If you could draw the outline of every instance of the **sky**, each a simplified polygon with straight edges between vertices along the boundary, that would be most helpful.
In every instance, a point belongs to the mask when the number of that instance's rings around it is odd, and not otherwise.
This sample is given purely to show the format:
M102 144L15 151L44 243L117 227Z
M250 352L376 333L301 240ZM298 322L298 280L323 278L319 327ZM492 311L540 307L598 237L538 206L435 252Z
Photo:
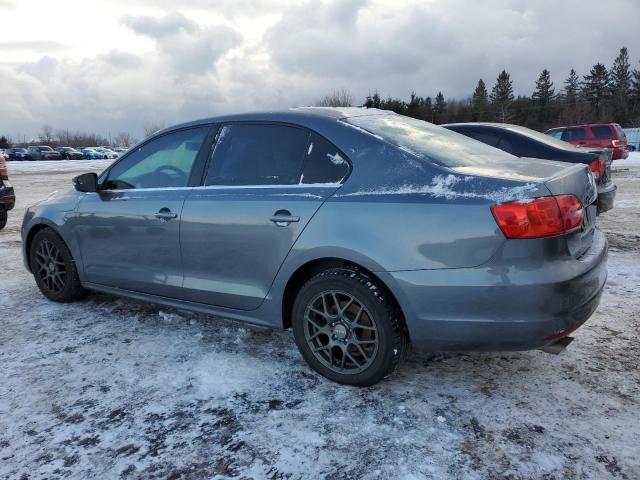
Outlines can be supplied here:
M631 0L271 0L0 0L0 134L16 139L36 137L43 126L112 135L125 130L140 138L149 124L171 124L226 113L310 105L325 94L337 89L348 89L358 104L371 92L408 99L412 90L422 96L433 96L441 90L446 98L464 98L470 95L480 77L491 87L502 68L511 73L516 94L530 95L541 69L548 68L558 89L572 67L583 76L596 61L610 66L622 45L628 47L633 67L640 68L640 35L634 32L640 25L640 0Z

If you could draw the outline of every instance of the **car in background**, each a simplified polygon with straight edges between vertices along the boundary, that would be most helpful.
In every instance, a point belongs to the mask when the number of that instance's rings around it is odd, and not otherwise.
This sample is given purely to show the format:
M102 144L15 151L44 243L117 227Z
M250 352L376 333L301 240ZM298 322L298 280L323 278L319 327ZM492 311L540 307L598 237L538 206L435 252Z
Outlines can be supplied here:
M74 160L83 159L83 153L74 148L70 147L58 147L54 149L61 154L63 159Z
M6 226L8 219L8 211L14 208L15 204L15 195L13 187L9 180L7 164L4 156L0 154L0 230Z
M124 147L114 147L112 150L118 154L118 158L119 157L128 151L128 148Z
M27 150L28 158L30 160L60 160L63 158L61 154L53 149L49 146L29 146Z
M606 124L590 124L561 127L550 129L543 133L555 138L581 147L600 148L609 148L613 149L612 160L628 158L627 139L625 133L618 123L608 123Z
M217 117L183 124L157 132L116 161L100 174L88 173L74 177L75 189L26 209L22 227L23 258L43 296L55 302L72 302L91 289L270 327L290 329L303 358L319 373L339 383L366 386L378 382L395 370L409 344L422 351L505 351L543 348L557 353L572 340L566 336L583 324L597 308L606 280L607 240L595 223L597 189L587 165L524 160L454 132L423 121L375 109L304 108L292 110Z
M97 159L107 159L106 154L103 153L98 151L93 148L89 148L87 147L81 150L84 159L94 160Z
M5 154L4 155L7 160L28 160L28 151L24 148L20 148L16 147L14 148L10 148L5 150Z
M588 165L594 176L598 192L597 213L603 213L613 208L617 187L611 180L611 149L597 149L581 148L528 128L516 125L496 123L459 123L441 125L448 129L462 134L519 157L551 160Z
M637 150L635 145L628 145L628 148L629 152L635 152Z
M103 154L105 159L114 159L118 158L118 154L108 148L104 147L90 147L92 148L96 151Z

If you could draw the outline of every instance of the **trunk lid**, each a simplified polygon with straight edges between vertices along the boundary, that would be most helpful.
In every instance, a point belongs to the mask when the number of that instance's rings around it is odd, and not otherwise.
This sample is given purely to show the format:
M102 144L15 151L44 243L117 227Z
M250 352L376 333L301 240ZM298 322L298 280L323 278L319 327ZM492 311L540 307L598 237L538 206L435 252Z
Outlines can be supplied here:
M577 258L584 254L592 244L596 226L597 204L597 187L593 175L586 165L576 165L569 167L544 181L545 185L553 195L561 195L568 194L575 195L580 201L584 210L582 227L578 230L567 235L567 244L570 254Z
M498 159L490 164L455 167L451 169L463 175L474 175L499 179L512 182L516 181L537 188L527 188L517 200L552 195L573 195L578 198L584 209L584 218L582 228L566 235L570 254L575 257L579 257L591 246L595 229L597 190L595 180L587 164L572 164L547 160L523 158L511 158L509 159Z

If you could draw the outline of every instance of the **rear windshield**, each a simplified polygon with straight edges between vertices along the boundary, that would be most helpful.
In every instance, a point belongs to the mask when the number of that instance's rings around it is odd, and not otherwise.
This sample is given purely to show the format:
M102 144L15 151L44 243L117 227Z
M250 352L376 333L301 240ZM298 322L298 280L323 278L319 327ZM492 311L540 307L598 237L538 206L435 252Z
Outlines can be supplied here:
M613 133L610 127L608 126L592 126L591 128L592 132L596 138L601 139L612 139L613 137Z
M456 167L482 165L497 159L514 159L515 157L503 151L453 131L424 121L398 115L374 115L346 118L348 123L364 129L388 142L393 144L405 151L421 158L425 158L448 167Z
M575 151L576 147L569 143L558 139L558 137L536 131L525 127L514 125L504 125L506 129L523 135L546 144L550 146L567 150L571 150ZM555 131L550 133L556 133Z

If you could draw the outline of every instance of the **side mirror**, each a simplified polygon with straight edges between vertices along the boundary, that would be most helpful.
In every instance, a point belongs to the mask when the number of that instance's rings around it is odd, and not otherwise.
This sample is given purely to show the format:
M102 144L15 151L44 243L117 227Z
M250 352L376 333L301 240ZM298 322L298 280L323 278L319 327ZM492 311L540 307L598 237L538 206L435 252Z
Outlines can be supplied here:
M80 175L73 178L73 183L76 190L80 192L98 192L98 177L96 173L86 173L81 175Z

